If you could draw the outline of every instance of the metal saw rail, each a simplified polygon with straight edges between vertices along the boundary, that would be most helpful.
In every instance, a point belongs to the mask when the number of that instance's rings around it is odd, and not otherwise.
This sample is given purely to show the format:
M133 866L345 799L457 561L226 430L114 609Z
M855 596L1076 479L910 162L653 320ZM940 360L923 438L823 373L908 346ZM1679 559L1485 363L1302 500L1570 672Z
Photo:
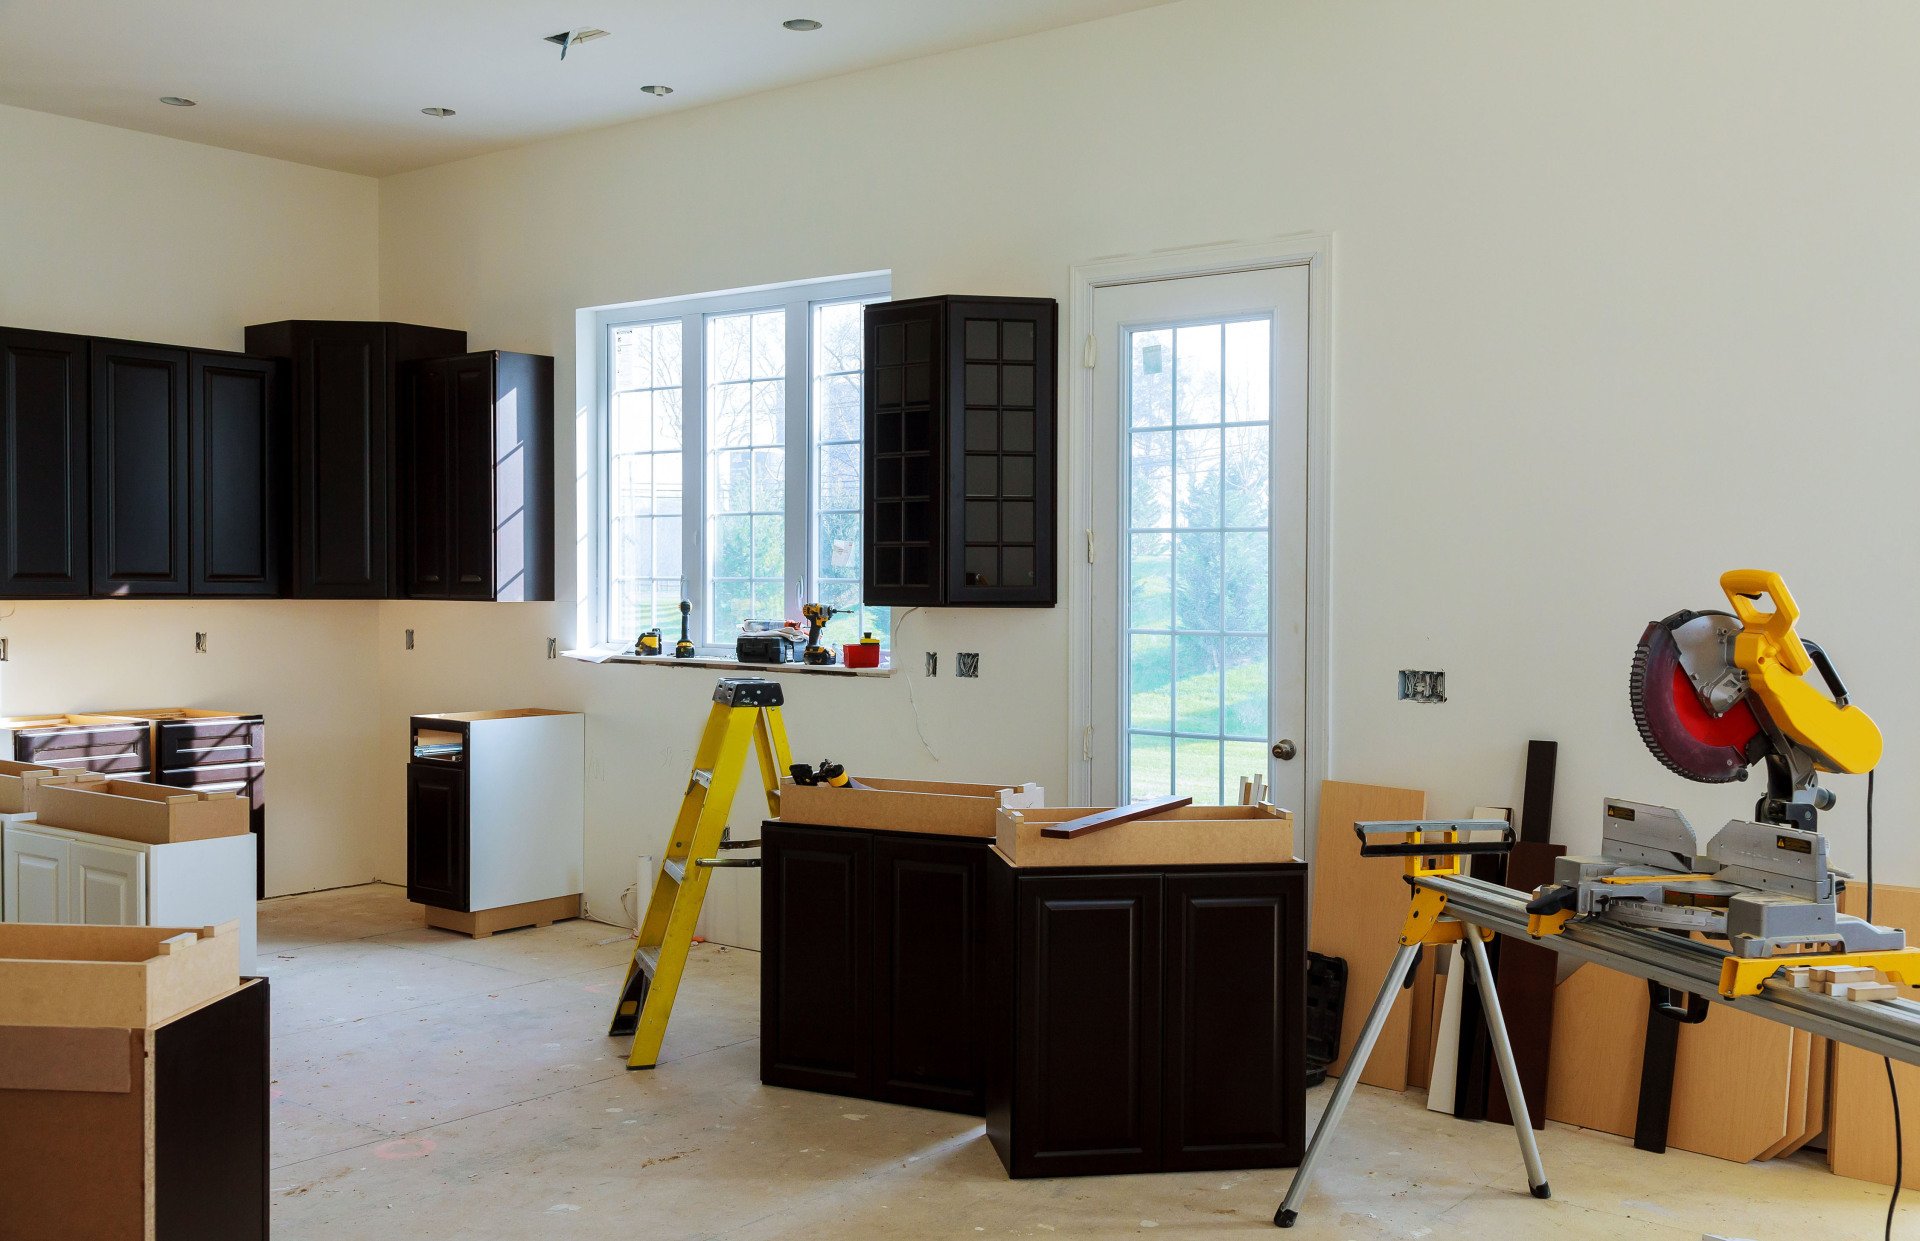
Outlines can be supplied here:
M1906 998L1865 1004L1794 988L1776 979L1764 983L1760 994L1727 999L1718 990L1725 953L1708 944L1675 935L1578 919L1566 923L1559 934L1534 938L1528 934L1527 893L1464 876L1426 875L1408 878L1411 884L1445 896L1450 916L1572 957L1665 984L1799 1029L1914 1065L1920 1065L1920 1004Z

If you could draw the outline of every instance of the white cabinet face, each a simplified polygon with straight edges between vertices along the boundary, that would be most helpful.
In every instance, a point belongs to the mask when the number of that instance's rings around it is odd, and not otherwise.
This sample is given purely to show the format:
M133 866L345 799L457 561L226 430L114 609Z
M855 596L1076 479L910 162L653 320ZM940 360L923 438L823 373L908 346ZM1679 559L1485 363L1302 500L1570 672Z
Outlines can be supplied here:
M145 855L141 852L75 841L70 846L68 921L88 925L136 926L146 922Z
M17 922L61 922L67 866L66 842L51 841L24 833L10 833L7 840L4 902L6 920Z

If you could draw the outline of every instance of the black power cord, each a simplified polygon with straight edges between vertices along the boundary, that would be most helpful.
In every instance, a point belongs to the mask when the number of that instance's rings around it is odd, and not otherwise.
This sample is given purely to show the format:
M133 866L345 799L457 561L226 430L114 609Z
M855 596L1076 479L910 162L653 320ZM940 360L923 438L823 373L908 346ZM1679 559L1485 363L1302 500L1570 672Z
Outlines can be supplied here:
M1903 1145L1899 1095L1890 1057L1883 1057L1892 1102L1896 1164L1884 1235L1887 1241L1891 1241L1894 1216L1902 1188L1903 1174ZM1874 804L1875 772L1870 770L1868 776L1866 810L1866 842L1867 876L1866 920L1871 923L1874 918Z

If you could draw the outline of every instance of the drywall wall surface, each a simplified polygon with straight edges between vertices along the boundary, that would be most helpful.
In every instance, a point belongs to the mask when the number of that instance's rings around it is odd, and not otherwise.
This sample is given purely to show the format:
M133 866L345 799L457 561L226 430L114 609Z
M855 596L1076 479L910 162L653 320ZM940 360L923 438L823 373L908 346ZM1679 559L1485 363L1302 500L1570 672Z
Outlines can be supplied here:
M238 350L247 323L297 316L367 318L377 313L377 184L372 180L14 108L0 107L0 324ZM366 881L372 877L376 806L368 780L379 691L365 662L374 659L377 604L107 600L80 602L0 602L0 636L9 643L0 671L0 712L68 711L107 707L203 706L265 713L270 755L266 889L274 894ZM194 633L208 633L208 654L194 655Z
M1898 570L1920 526L1910 466L1919 448L1920 131L1901 122L1920 105L1920 9L1899 5L1688 4L1194 0L393 177L381 182L383 313L465 325L479 344L554 353L563 403L574 394L574 311L582 306L885 268L897 291L1067 295L1074 262L1312 230L1332 233L1332 775L1430 790L1436 814L1517 802L1526 739L1558 739L1560 836L1576 847L1595 843L1604 794L1682 805L1703 830L1750 811L1753 788L1711 789L1670 777L1642 750L1624 699L1631 648L1645 622L1682 607L1715 607L1719 572L1748 564L1782 570L1864 706L1895 739L1880 788L1883 816L1920 796L1920 673L1896 637L1920 603L1920 579ZM1062 780L1080 748L1065 709L1068 615L1055 611L920 613L906 620L904 650L982 651L983 680L914 683L938 761L918 747L904 679L794 689L798 751L904 776ZM544 664L535 642L571 636L568 608L423 621L460 632L393 683L397 707L504 705L524 699L590 711L589 902L600 908L630 881L633 823L671 806L707 687L696 673ZM1862 866L1862 782L1836 778L1842 806L1826 818L1840 866ZM1450 702L1426 707L1395 700L1398 668L1446 669ZM1880 842L1881 875L1920 881L1920 838L1891 831ZM557 457L570 480L575 442L568 424ZM389 603L382 627L427 612Z

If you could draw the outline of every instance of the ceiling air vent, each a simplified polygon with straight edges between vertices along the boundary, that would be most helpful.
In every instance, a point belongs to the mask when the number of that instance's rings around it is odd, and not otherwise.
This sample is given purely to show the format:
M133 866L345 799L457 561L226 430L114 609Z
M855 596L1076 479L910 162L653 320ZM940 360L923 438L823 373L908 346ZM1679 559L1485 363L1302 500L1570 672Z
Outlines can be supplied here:
M564 60L571 47L607 36L609 32L598 28L586 27L559 32L545 37L544 41L558 45L561 51L561 59Z

